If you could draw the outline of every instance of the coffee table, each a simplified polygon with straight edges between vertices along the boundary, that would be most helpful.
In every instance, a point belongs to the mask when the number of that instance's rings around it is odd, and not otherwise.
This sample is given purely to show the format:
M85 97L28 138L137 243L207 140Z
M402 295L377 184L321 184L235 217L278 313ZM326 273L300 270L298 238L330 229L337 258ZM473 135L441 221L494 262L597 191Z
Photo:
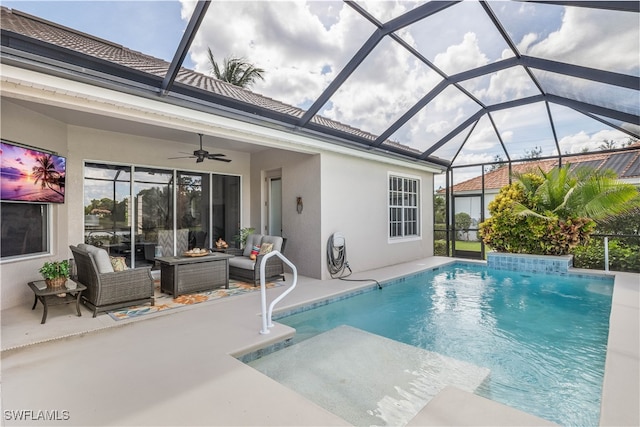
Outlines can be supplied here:
M179 256L177 257L159 257L154 259L160 263L161 271L161 291L170 294L175 298L182 294L194 293L212 289L223 286L228 289L229 285L229 271L228 260L234 256L232 255L216 252L204 256L196 257Z
M45 324L48 313L48 307L51 306L73 303L75 300L76 306L77 316L81 316L80 305L80 299L82 292L87 289L85 286L68 278L66 286L52 288L47 286L44 280L28 282L29 288L34 292L35 298L32 310L36 309L37 302L40 301L44 308L41 324ZM75 283L76 287L72 288ZM64 294L64 296L57 296Z

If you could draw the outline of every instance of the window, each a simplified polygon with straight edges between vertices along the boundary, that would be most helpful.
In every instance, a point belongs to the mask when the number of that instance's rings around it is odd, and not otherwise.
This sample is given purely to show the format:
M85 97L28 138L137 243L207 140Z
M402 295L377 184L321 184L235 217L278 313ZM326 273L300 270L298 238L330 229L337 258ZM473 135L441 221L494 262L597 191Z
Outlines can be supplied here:
M419 226L419 180L413 178L389 175L389 238L415 237L419 235L420 231Z
M49 253L49 229L48 225L49 209L49 205L45 204L31 203L24 203L2 202L0 210L1 236L1 255L2 259L28 255Z

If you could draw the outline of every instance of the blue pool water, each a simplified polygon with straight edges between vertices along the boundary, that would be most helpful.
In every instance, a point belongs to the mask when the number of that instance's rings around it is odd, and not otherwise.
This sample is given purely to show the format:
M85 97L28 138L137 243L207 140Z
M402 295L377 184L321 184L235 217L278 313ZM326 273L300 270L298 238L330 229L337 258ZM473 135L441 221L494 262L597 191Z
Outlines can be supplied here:
M386 284L383 290L374 290L322 306L278 319L278 321L296 329L296 342L342 325L349 325L375 334L491 369L490 378L475 393L565 426L597 426L599 419L600 399L605 360L613 284L613 278L574 276L556 276L493 270L481 265L458 263Z

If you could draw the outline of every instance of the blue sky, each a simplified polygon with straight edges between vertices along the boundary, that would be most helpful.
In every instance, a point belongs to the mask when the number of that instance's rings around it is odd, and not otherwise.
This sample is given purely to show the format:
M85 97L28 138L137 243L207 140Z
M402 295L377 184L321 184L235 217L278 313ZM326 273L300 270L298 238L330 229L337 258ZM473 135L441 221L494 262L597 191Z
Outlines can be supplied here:
M184 63L186 67L207 74L210 70L206 49L210 47L218 61L228 56L242 56L266 70L265 79L251 88L255 92L305 109L316 99L375 30L373 25L341 1L295 2L256 0L252 1L213 1ZM496 1L488 3L501 20L520 53L637 76L640 72L640 32L637 14L533 3ZM123 45L170 62L195 5L194 1L3 1L2 4ZM382 132L440 81L441 77L394 42L384 39L321 110L321 115L375 134ZM397 32L398 36L446 73L453 74L514 56L477 1L465 1ZM391 138L422 151L439 140L477 110L477 104L451 86L398 130ZM501 138L507 146L521 147L515 157L522 155L525 148L544 147L544 155L556 154L547 115L535 113L540 108L533 106L496 114L494 118ZM516 67L462 83L464 88L489 104L536 94L537 89L522 68ZM627 140L626 135L591 120L554 107L563 119L557 130L562 152L579 152L585 148L594 149L606 139ZM502 147L489 120L483 120L476 128L459 160L465 164L492 161ZM601 93L615 101L617 91L573 79L572 84L546 72L544 81L555 81L557 92L578 99ZM358 3L384 23L423 3L408 1L367 1ZM434 154L447 158L457 151L456 147L446 146Z

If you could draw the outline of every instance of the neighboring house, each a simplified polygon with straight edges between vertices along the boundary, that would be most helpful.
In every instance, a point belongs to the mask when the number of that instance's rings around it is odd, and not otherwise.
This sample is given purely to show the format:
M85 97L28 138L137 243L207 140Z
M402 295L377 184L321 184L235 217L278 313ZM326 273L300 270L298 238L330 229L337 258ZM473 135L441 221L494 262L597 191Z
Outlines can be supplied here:
M456 184L452 188L454 199L454 213L465 212L469 214L475 222L480 222L481 197L484 182L484 196L485 218L489 216L488 205L495 197L501 188L510 183L510 168L506 165L486 173L482 176L475 177ZM567 157L563 157L562 163L576 166L581 165L592 167L598 170L612 169L621 181L640 186L640 143L636 143L622 151L591 154ZM558 159L514 163L511 168L511 172L516 172L520 173L542 169L546 172L559 164ZM472 241L475 234L469 233ZM440 194L445 192L441 189Z
M326 243L333 232L342 232L346 237L349 264L355 272L433 255L432 199L433 177L442 167L344 144L319 132L314 134L254 117L252 105L269 105L275 118L280 114L303 114L301 110L182 68L176 79L176 95L150 94L150 89L166 73L168 63L91 36L2 7L3 52L1 74L1 105L2 139L66 157L65 203L3 203L2 246L18 252L1 258L2 309L31 302L33 297L25 284L40 277L38 270L45 260L71 258L69 246L98 237L109 247L128 250L132 263L149 261L162 238L171 253L183 249L173 238L188 228L206 233L206 246L219 237L231 242L238 229L249 226L264 234L278 234L288 238L285 254L297 267L299 274L324 280L329 277L326 265ZM204 134L204 148L233 160L228 163L206 159L198 163L188 155L198 148L198 134ZM42 249L20 254L19 244L30 232ZM113 218L114 228L101 235L94 231L107 218ZM366 135L339 123L326 121L323 126ZM241 112L224 104L230 99L246 108ZM389 142L387 148L396 153L406 148ZM413 206L392 205L393 201L412 200ZM99 200L104 198L114 206L101 206ZM207 100L221 93L216 104ZM397 212L410 212L411 221ZM303 210L299 212L297 199L301 198Z

